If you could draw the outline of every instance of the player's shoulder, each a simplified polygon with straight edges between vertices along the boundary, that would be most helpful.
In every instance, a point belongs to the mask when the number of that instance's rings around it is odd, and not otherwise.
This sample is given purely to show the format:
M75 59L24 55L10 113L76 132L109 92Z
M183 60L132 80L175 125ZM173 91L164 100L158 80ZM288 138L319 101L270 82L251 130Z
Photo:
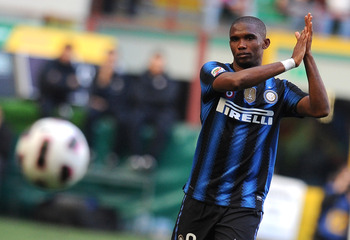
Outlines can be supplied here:
M286 87L290 87L295 86L295 84L286 79L282 78L283 79L275 77L274 76L274 80L277 85L280 85Z
M271 78L266 81L266 85L271 85L271 84L275 86L286 86L288 84L288 80L279 78L277 77L273 77Z
M227 64L221 62L215 61L209 61L205 63L204 64L202 67L203 70L212 70L212 69L220 67L225 69L227 68Z
M215 61L209 61L204 64L201 69L201 75L204 76L204 75L212 77L216 77L222 73L228 71L230 71L229 66L230 65L221 62Z

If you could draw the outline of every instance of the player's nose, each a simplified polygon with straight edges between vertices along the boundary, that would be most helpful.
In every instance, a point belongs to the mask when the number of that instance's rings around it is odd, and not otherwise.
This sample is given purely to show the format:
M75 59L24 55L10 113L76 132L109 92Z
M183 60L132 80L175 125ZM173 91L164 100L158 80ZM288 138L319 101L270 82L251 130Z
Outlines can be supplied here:
M237 44L238 49L245 49L246 47L246 43L242 38L240 41L239 39L238 46Z

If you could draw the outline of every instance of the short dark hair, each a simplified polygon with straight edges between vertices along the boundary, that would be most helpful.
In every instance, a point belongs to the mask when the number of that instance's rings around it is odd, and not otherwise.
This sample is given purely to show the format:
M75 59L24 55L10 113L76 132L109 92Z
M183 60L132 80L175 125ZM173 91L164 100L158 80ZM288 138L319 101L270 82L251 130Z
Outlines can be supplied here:
M263 21L256 17L250 16L243 16L234 20L231 26L230 31L230 33L232 28L235 24L239 23L243 23L256 25L258 30L259 30L259 34L264 38L266 38L267 29L265 24Z

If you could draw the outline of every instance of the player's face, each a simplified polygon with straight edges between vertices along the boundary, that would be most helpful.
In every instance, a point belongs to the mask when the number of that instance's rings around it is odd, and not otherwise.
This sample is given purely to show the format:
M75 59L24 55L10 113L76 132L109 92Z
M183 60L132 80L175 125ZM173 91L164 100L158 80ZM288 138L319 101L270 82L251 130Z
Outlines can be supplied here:
M231 27L230 32L230 46L234 59L234 65L239 68L243 69L247 68L261 65L262 61L263 54L263 50L267 48L269 43L269 40L262 37L257 28L254 24L244 23L236 23Z

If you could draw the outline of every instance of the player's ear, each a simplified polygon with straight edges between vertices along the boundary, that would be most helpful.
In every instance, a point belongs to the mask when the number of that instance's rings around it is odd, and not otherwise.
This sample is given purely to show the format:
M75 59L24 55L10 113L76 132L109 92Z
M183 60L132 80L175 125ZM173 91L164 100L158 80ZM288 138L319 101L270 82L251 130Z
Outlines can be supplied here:
M263 49L267 49L269 47L270 43L270 39L269 38L265 38L267 39L264 39L263 45Z

